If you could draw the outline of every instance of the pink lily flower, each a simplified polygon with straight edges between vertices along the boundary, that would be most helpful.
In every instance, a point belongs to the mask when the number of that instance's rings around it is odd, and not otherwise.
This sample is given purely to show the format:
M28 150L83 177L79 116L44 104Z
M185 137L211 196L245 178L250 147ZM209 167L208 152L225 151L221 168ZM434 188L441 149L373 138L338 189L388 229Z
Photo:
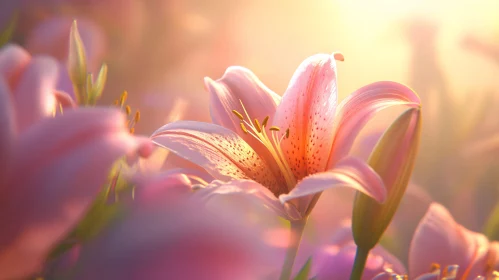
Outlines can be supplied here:
M250 70L240 67L230 67L222 78L216 82L206 77L205 84L210 93L210 108L213 124L187 121L179 121L165 125L152 134L152 138L155 143L203 167L215 178L222 181L211 188L211 192L243 192L256 194L270 207L289 220L301 220L307 217L323 191L330 188L347 186L365 193L380 201L385 199L385 190L379 176L364 162L347 156L354 140L363 126L379 110L395 105L420 106L419 98L411 89L394 82L377 82L361 88L337 105L336 59L343 59L340 54L318 54L307 59L299 66L282 98L263 85Z
M180 177L173 176L163 182L171 185L163 189L163 196L149 197L141 197L135 207L131 207L129 215L108 228L98 237L84 246L80 252L80 257L74 272L75 279L205 279L229 280L238 279L244 280L263 279L272 272L275 249L270 247L263 242L260 229L243 222L239 216L233 214L230 209L216 208L209 208L195 196L185 196L182 190L185 185ZM148 189L149 185L143 185L143 190ZM156 183L149 187L156 188Z
M498 275L495 270L499 268L499 242L489 242L484 235L474 232L468 230L456 222L446 208L441 205L436 203L432 203L428 211L419 224L412 240L409 256L409 273L412 278L421 275L428 278L419 278L422 279L438 279L440 272L438 268L448 268L446 273L449 274L449 268L455 275L456 279L478 279L477 277L482 276L487 278ZM438 278L430 278L434 274Z
M142 142L131 136L126 129L124 116L117 110L93 109L70 110L59 116L53 117L57 98L54 89L57 79L58 70L56 61L48 57L31 57L21 48L14 46L6 46L0 50L0 228L0 279L7 279L28 277L39 270L52 247L72 229L83 215L106 180L110 168L115 160L142 147Z

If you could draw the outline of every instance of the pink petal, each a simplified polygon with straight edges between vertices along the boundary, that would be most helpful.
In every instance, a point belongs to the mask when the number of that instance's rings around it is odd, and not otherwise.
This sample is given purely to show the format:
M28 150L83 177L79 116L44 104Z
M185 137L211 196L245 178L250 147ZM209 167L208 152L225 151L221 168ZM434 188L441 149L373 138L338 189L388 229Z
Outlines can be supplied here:
M122 114L116 110L90 109L84 109L69 112L63 116L54 118L47 118L21 135L14 150L14 161L11 166L11 180L7 182L8 190L2 192L1 201L0 222L3 226L0 236L0 270L6 278L26 276L38 269L45 256L56 242L66 234L79 220L93 200L106 180L111 166L117 158L138 148L135 140L126 130Z
M349 279L352 269L356 252L356 245L352 242L344 246L340 246L332 245L324 247L321 251L313 260L320 263L315 279L319 280L338 279ZM391 267L392 263L388 263L387 259L397 259L383 249L379 247L376 252L372 251L369 255L367 260L362 279L369 280L381 273L385 272L385 268ZM405 271L398 260L398 264L392 269L397 273L403 274Z
M329 169L342 158L348 154L356 137L365 124L379 111L397 105L405 105L413 107L420 107L420 100L416 93L404 85L393 82L376 82L363 87L353 93L339 104L337 114L337 119L335 123L335 135L334 142L329 156L328 165Z
M12 106L11 97L10 91L6 82L4 78L0 75L0 192L2 191L3 185L5 181L6 172L9 166L10 159L11 155L11 147L13 143L15 134L15 122L14 115L15 113Z
M65 109L76 108L77 106L76 102L74 101L70 95L65 92L59 91L54 91L54 93L57 104L60 104L63 109ZM56 110L58 110L59 109L57 105Z
M312 175L305 178L290 192L279 197L282 203L295 199L305 199L309 196L331 188L342 187L349 187L362 192L372 197L382 203L386 197L386 190L380 177L364 162L352 157L347 157L338 163L334 169ZM300 211L306 211L307 205L300 204Z
M313 262L314 270L318 271L319 279L330 279L325 275L335 275L336 272L341 273L335 276L339 279L344 279L338 275L348 275L346 278L348 279L352 269L353 265L356 248L353 237L351 225L351 220L345 220L343 224L338 228L330 238L328 245L324 246L317 252L313 258ZM403 275L407 273L403 264L393 255L386 250L379 244L371 250L365 272L362 279L370 279L385 271L385 268L391 268L394 273ZM343 265L336 263L335 259L345 264Z
M17 120L20 131L24 130L33 123L46 116L53 115L55 101L54 92L58 74L58 67L56 61L48 57L36 57L33 58L20 78L17 88L15 89L14 98L17 110Z
M248 180L233 180L226 183L218 181L213 182L205 188L197 191L196 194L206 199L209 199L217 195L247 195L258 200L261 203L273 211L278 215L286 219L296 220L302 218L300 215L292 205L287 205L283 206L273 193L263 186L254 181Z
M306 59L296 70L277 110L273 124L284 130L290 129L290 137L282 142L281 146L286 157L292 168L297 180L301 180L305 176L324 170L327 162L325 155L329 154L333 139L333 135L330 130L335 117L335 112L337 104L336 65L334 55L319 54Z
M31 59L31 57L24 49L19 46L9 44L0 49L0 76L4 77L8 84L10 88L14 88L17 84L19 77L26 67Z
M259 229L249 226L221 209L207 209L201 202L194 200L190 203L183 200L176 204L155 203L146 208L142 207L133 209L129 216L116 223L83 248L77 269L76 279L128 279L132 280L147 279L189 279L246 280L261 279L267 274L275 252L266 246L260 237Z
M268 88L258 79L254 73L243 67L234 66L228 68L222 78L216 81L209 78L205 78L205 85L210 93L210 112L213 123L229 129L235 132L259 154L269 165L276 176L279 176L279 170L273 162L272 156L266 147L254 137L244 132L240 126L241 120L231 111L235 110L242 114L247 122L253 122L255 118L261 123L268 116L268 128L272 123L277 105L280 101L280 96L276 94ZM248 114L250 119L246 116L245 109ZM244 106L242 108L241 101Z
M491 273L499 268L499 243L495 241L489 243L484 236L480 234L476 234L475 239L477 250L473 262L466 272L462 271L469 276L475 277L479 276L490 276Z
M134 195L134 202L140 205L139 207L150 203L155 200L161 200L168 203L173 202L180 196L190 194L191 192L191 184L187 176L180 174L159 174L155 176L149 176L138 181L137 180Z
M271 172L268 166L250 146L233 131L217 125L206 123L187 121L180 121L168 124L157 130L151 137L154 143L160 146L168 149L182 157L193 162L206 169L206 171L219 180L228 181L233 178L236 179L252 179L271 189L275 193L279 191L282 185L278 184L274 176Z
M478 249L482 247L487 241L483 235L469 231L455 222L448 210L440 204L432 203L428 211L418 226L416 230L411 244L409 256L409 272L411 277L413 277L428 273L432 264L436 263L443 267L450 265L459 265L459 271L457 279L460 279L477 257ZM478 275L469 275L471 280Z
M272 118L280 101L280 97L268 88L258 79L254 73L247 69L242 67L233 66L228 68L222 78L216 81L209 78L205 78L205 84L210 93L210 112L212 117L213 123L223 126L236 132L245 140L249 143L251 138L240 130L240 120L231 111L236 110L245 116L241 103L242 102L251 119L256 118L261 121L267 116ZM272 123L270 119L268 124Z

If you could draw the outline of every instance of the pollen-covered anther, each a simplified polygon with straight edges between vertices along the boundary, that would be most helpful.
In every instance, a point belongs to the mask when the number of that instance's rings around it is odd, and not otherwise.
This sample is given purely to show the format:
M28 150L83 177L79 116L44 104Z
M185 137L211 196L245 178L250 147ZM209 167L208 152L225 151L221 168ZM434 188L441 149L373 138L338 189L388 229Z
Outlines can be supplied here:
M296 184L296 180L292 171L280 146L281 142L286 136L289 137L289 130L288 128L287 133L281 136L277 135L281 128L273 126L266 130L269 119L269 116L266 116L261 123L257 118L252 119L241 100L239 101L243 110L243 114L236 110L232 110L232 113L237 116L240 121L241 130L246 134L250 135L266 147L274 159L282 174L285 180L289 190L291 190Z
M268 120L269 120L269 116L266 116L263 121L262 124L262 128L267 126Z
M125 103L127 99L128 93L125 89L120 97L119 104L122 108Z
M248 134L248 131L246 127L242 121L240 124L240 126L242 130L245 134Z
M441 267L440 266L438 263L432 263L430 267L430 272L433 273L439 271Z
M245 119L244 118L243 115L236 110L232 110L232 113L238 117L241 121Z
M259 119L254 119L254 123L256 130L260 133L262 132L262 128L258 120Z
M131 108L128 104L125 108L125 111L127 115L130 115L131 113Z

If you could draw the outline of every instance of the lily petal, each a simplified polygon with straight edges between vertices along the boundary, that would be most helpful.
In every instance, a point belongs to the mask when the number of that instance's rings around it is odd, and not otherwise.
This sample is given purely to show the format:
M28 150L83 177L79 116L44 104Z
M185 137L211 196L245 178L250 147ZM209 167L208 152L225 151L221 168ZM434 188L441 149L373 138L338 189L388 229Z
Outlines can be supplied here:
M334 169L325 172L314 174L303 179L292 191L287 194L283 194L279 198L283 204L293 199L306 197L310 195L319 193L330 188L341 187L349 187L365 193L380 202L384 201L386 197L386 190L381 179L369 165L358 159L351 157L347 157L342 160L336 165ZM298 209L302 211L307 209Z
M61 91L54 91L55 98L57 103L55 105L60 104L62 108L68 109L71 108L76 108L77 106L76 102L73 99L70 95L65 92Z
M9 87L12 88L16 85L20 75L28 64L31 58L30 54L23 49L19 46L9 44L0 49L0 76L4 77L8 83Z
M416 229L410 248L409 259L409 272L411 277L413 277L427 273L433 263L437 263L442 267L446 267L450 265L459 265L459 271L456 279L461 279L476 259L479 250L487 240L483 235L469 231L455 222L453 218L446 208L437 203L432 203L428 211ZM469 274L465 279L472 279L479 275L473 275Z
M407 87L401 84L393 82L384 81L370 84L359 89L342 101L338 107L337 114L337 120L335 124L334 142L329 157L327 166L329 168L333 167L335 163L348 154L357 135L367 122L372 118L374 114L383 109L398 105L405 105L413 107L417 107L421 106L420 99L414 91Z
M210 114L214 123L229 129L235 132L259 154L268 163L276 177L280 177L280 171L273 163L272 156L266 147L259 141L249 134L245 133L240 126L241 120L232 112L235 110L243 115L246 121L251 123L256 119L261 123L267 116L269 117L268 124L272 123L276 108L280 101L281 97L265 86L252 71L243 67L233 66L228 68L221 79L214 81L209 78L205 78L205 85L210 93Z
M3 185L11 154L11 146L14 140L15 128L14 111L12 105L10 93L7 83L4 79L0 73L0 186L4 186ZM2 191L0 188L0 192Z
M217 124L237 132L246 141L250 144L256 139L242 132L239 125L240 121L231 111L236 110L246 117L243 109L241 103L242 102L246 110L251 118L257 118L260 122L267 116L272 118L275 112L277 106L280 102L280 96L275 93L268 88L257 78L255 74L248 69L242 67L234 66L228 68L222 78L216 81L209 78L205 78L205 85L210 93L210 111L213 123ZM271 118L268 123L273 123Z
M90 205L105 181L112 163L121 156L138 148L136 140L126 131L123 114L116 110L83 109L69 112L63 116L45 119L22 134L14 149L11 179L6 185L11 187L4 191L0 197L2 208L0 220L3 227L0 236L0 270L6 278L28 276L23 274L36 271L52 246L72 228ZM83 126L74 126L75 122ZM26 203L19 204L19 200Z
M329 131L334 120L337 103L336 63L333 55L319 54L306 59L296 70L277 110L273 124L282 129L290 129L290 137L282 142L281 146L284 153L293 170L296 179L300 180L306 176L325 169L327 160L325 155L329 154L333 141L333 135Z
M106 228L102 233L83 248L74 275L76 280L91 279L128 279L132 280L145 279L157 280L162 279L190 279L245 280L260 279L269 274L269 265L276 257L276 252L262 241L260 227L250 226L238 217L227 212L228 208L208 208L193 197L189 199L181 199L172 205L158 201L145 207L134 208L127 216Z
M187 195L191 193L191 184L188 177L182 174L169 174L165 173L163 174L159 174L155 176L150 176L137 181L136 185L134 199L134 203L139 205L139 207L146 207L147 204L154 203L154 201L158 199L170 203L175 201L179 197L183 195Z
M16 103L16 108L18 108L17 117L19 129L23 130L38 120L53 113L55 106L55 99L54 92L58 77L58 66L56 61L51 58L42 56L33 58L20 78L19 83L14 93L14 99Z
M248 180L233 180L226 183L218 181L213 181L210 185L203 189L197 191L196 194L205 199L209 199L216 195L228 195L241 194L250 195L260 201L266 207L274 211L278 215L286 219L300 219L301 217L294 207L283 206L273 193L263 186L254 181Z
M228 181L233 178L238 179L250 179L270 188L272 192L277 193L280 187L268 166L252 148L239 135L232 131L223 127L214 124L188 121L178 121L166 125L157 130L151 137L154 143L160 146L168 149L182 157L193 162L204 168L209 173L217 179L224 181Z

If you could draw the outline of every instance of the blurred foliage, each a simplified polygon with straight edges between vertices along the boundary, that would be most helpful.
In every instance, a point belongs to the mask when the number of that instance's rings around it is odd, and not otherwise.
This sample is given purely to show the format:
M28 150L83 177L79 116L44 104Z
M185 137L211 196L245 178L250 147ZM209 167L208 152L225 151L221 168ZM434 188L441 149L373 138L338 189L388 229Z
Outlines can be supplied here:
M71 27L70 36L68 64L69 75L73 84L73 88L77 99L78 104L86 106L94 106L101 96L104 89L107 77L107 65L103 63L95 80L92 73L87 72L87 59L82 39L78 31L76 19Z
M85 216L67 237L54 248L50 255L49 259L54 259L71 249L75 245L86 242L96 236L108 225L123 215L126 208L122 202L131 201L133 197L134 186L125 179L121 174L129 167L124 159L120 159L113 167L108 178L108 181L100 192Z
M11 39L14 33L18 20L18 13L14 13L12 16L12 17L5 28L1 31L0 32L0 47L1 47L8 43Z

